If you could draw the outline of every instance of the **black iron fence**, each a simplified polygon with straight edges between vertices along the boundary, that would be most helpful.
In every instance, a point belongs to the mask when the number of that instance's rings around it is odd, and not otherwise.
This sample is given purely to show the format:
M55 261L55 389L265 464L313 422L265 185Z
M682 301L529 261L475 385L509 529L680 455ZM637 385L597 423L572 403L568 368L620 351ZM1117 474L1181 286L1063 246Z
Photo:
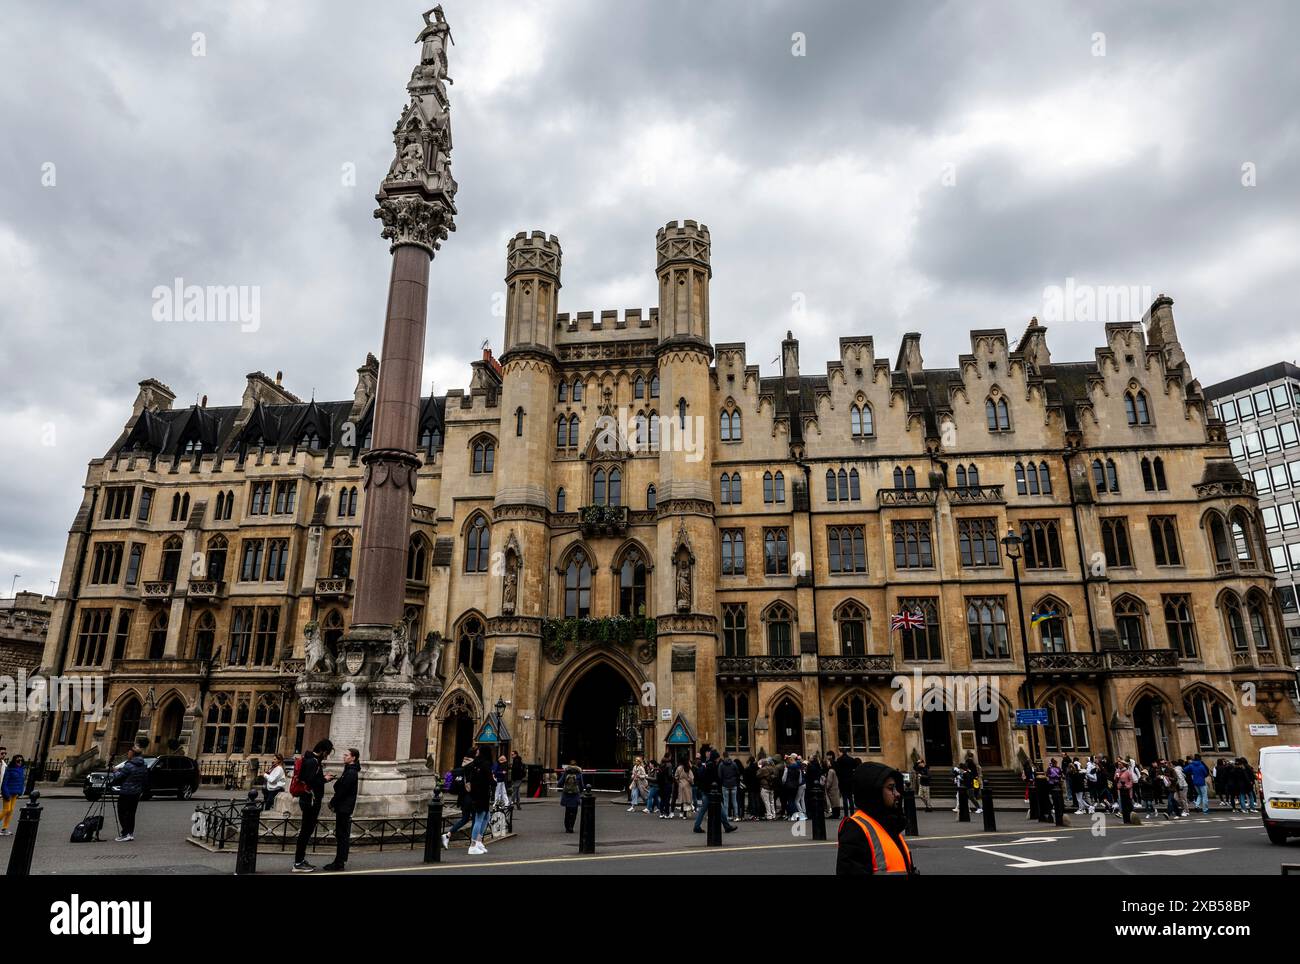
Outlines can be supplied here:
M354 819L352 823L352 846L378 849L413 849L424 844L428 823L427 813L403 817ZM196 805L191 824L191 837L216 850L234 850L238 848L242 822L242 811L247 802L243 797ZM263 813L260 820L259 848L285 852L293 852L302 823L301 815L295 811L288 813ZM311 848L327 848L336 845L335 821L323 813L314 830L310 844ZM513 806L494 805L489 820L489 834L494 835L513 830ZM462 816L451 797L444 797L444 809L440 833L447 834ZM468 836L469 824L462 830Z

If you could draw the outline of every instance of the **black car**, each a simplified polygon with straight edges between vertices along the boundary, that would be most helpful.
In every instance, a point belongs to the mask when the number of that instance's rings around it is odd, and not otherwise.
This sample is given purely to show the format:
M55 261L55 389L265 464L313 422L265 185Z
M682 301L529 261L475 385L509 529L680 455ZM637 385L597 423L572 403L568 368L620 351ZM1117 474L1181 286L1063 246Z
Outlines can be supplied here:
M198 788L200 780L198 764L194 759L182 756L147 757L142 758L148 768L148 782L141 799L148 799L159 794L173 794L179 799L189 799ZM99 799L106 793L115 793L110 784L123 764L119 764L110 770L93 772L87 776L83 792L87 800L94 801Z

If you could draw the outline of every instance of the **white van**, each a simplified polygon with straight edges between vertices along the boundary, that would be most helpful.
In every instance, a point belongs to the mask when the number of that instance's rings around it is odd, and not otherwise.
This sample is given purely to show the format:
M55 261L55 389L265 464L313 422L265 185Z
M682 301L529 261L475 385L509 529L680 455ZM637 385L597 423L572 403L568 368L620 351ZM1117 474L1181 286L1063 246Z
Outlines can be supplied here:
M1284 844L1289 836L1300 836L1300 745L1265 747L1260 752L1260 766L1263 796L1261 813L1270 841L1276 844Z

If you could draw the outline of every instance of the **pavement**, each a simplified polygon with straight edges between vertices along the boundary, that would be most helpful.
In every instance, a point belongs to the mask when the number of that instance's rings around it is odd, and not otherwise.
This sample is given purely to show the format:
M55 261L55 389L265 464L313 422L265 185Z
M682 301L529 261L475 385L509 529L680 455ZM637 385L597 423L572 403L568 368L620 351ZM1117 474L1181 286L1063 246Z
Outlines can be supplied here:
M1282 862L1300 862L1300 839L1279 847L1267 841L1259 816L1214 812L1171 821L1158 816L1125 827L1117 817L1069 815L1066 828L1028 821L1018 807L997 813L998 832L983 832L982 815L963 825L948 809L918 814L920 836L908 839L916 865L924 874L1073 875L1277 875ZM827 820L828 842L812 841L810 822L740 822L738 832L724 835L724 847L706 847L706 834L693 834L691 820L661 820L606 798L597 803L597 854L577 854L578 835L563 832L563 811L554 798L525 803L515 817L513 838L489 843L487 855L469 857L462 842L444 853L441 864L422 864L422 850L354 851L346 875L463 874L743 874L822 875L834 873L836 820ZM244 798L242 794L209 792L189 802L160 799L140 804L135 842L117 844L107 832L103 843L71 844L69 834L88 806L81 797L45 796L33 867L34 874L105 874L232 875L234 852L209 853L186 840L196 801ZM262 852L258 860L258 875L289 873L293 855ZM6 866L14 837L0 837L0 867ZM312 862L322 866L332 855L317 855Z

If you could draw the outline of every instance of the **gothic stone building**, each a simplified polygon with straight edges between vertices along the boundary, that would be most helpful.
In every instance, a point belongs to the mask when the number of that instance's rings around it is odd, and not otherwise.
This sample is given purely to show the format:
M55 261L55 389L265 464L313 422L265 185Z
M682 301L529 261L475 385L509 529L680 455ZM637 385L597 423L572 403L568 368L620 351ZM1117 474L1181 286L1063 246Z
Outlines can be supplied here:
M621 768L632 752L661 754L707 743L744 754L839 749L899 764L918 754L938 765L973 750L986 766L1012 767L1032 745L1013 715L1030 697L1049 711L1043 753L1252 754L1261 745L1300 738L1300 719L1253 486L1238 471L1179 344L1170 299L1161 296L1141 322L1109 324L1091 362L1055 363L1036 320L1015 341L1002 329L975 330L954 368L925 368L919 334L907 334L893 363L865 336L846 336L823 374L804 374L795 338L783 341L780 374L762 374L743 344L711 342L709 229L689 220L657 232L658 308L559 314L561 244L538 231L507 242L505 352L474 362L471 389L423 399L405 590L412 639L434 641L441 696L421 713L411 749L444 769L492 722L528 761L552 767L573 757L589 768ZM121 437L89 467L82 507L71 529L45 665L108 673L111 714L96 723L52 725L53 752L116 754L136 738L180 746L204 761L255 758L301 746L305 734L293 693L309 622L333 645L347 629L363 497L362 466L378 365L362 365L352 400L304 403L263 373L252 373L239 406L174 408L170 389L146 379ZM953 676L972 677L995 713L973 713L969 702L894 696L916 673L925 691ZM1003 535L1019 533L1022 610ZM891 631L890 614L920 613L917 627Z
M54 601L52 597L21 590L12 598L0 600L0 678L13 681L12 688L0 694L6 701L0 708L0 745L8 749L10 757L20 753L30 760L35 747L39 718L27 705L17 705L18 684L25 673L28 678L39 668ZM11 705L8 699L16 699Z

